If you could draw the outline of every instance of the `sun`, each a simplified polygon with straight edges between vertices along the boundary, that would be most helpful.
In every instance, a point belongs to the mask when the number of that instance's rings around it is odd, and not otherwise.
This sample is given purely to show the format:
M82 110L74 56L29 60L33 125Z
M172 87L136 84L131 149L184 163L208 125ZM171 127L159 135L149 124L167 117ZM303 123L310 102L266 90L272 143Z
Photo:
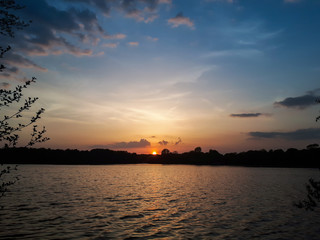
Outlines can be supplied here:
M152 155L157 155L157 153L158 152L154 151L153 150Z

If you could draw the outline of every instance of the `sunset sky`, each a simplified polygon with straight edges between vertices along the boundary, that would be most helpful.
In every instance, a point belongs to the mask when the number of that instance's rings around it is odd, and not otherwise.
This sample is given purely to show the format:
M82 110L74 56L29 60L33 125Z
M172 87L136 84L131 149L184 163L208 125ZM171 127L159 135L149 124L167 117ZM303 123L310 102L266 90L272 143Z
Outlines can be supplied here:
M34 109L44 107L46 111L39 125L45 125L51 140L37 147L90 149L95 148L105 148L142 153L160 152L164 148L180 152L189 151L200 145L203 151L215 149L222 153L243 151L251 149L305 148L307 144L320 143L320 123L314 120L320 113L320 104L316 104L315 99L320 96L320 0L103 0L29 0L20 2L27 7L19 11L19 15L32 23L29 27L17 32L14 39L1 37L1 46L10 43L12 49L3 60L8 67L6 72L0 76L0 87L9 88L21 83L24 78L37 77L37 82L25 92L27 96L36 96L40 98Z

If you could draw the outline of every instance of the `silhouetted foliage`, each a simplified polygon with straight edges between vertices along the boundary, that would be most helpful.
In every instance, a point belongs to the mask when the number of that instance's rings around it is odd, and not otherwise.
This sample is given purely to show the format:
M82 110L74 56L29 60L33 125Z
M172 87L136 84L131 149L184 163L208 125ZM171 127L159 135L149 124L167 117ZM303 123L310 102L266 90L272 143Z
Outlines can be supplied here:
M231 153L221 154L215 150L211 150L208 152L197 153L193 151L177 154L168 153L163 155L141 154L131 153L124 151L114 151L107 149L94 149L90 151L68 150L62 150L23 148L2 148L0 151L0 156L8 155L12 157L2 160L8 164L136 164L140 163L159 164L178 164L209 165L239 166L256 167L297 167L320 168L320 148L299 150L295 149L284 151L280 149L267 151L265 150L254 150L238 153Z
M314 143L316 144L311 144L307 146L307 148L308 150L318 148L319 146L319 144Z
M308 184L306 184L307 194L307 199L300 201L297 203L295 203L295 207L296 206L299 208L303 208L307 210L312 210L312 211L317 207L320 202L320 181L316 181L312 178L310 178Z
M194 152L198 153L202 152L202 151L201 147L196 147L194 150Z
M166 155L170 154L170 150L168 149L164 149L161 151L161 155Z
M40 130L38 130L38 126L34 124L40 119L44 111L43 107L34 113L34 115L26 120L24 113L26 113L38 99L29 97L25 99L23 104L15 110L12 105L21 101L23 96L22 91L30 85L30 84L35 82L35 78L27 81L22 85L16 86L14 90L0 89L0 109L1 113L0 118L0 144L6 148L12 147L16 147L19 139L19 132L33 124L30 139L26 144L25 147L30 147L37 143L49 140L49 138L43 136L46 131L44 127ZM0 0L0 35L7 36L13 38L16 30L20 30L29 25L30 22L28 23L20 19L21 18L12 12L22 9L23 7L15 2L15 0ZM13 178L13 180L7 180L6 176L13 170L17 168L3 167L4 159L2 156L0 164L2 168L0 171L0 198L4 195L7 190L7 187L15 183L18 178ZM5 46L7 47L0 46L0 59L4 58L5 53L11 50L11 46ZM2 64L0 64L0 72L4 72L6 67ZM18 121L24 120L21 122ZM9 155L1 155L5 156Z
M23 123L14 123L18 119L23 119L23 113L29 110L32 106L39 98L32 98L28 97L28 98L24 100L24 104L12 113L9 115L3 115L0 118L0 142L4 142L4 147L16 147L19 139L18 133L29 126L35 123L40 118L44 111L44 108L39 109L30 119ZM28 87L31 83L35 82L35 77L31 81L27 81L24 85L19 85L13 90L0 89L0 108L2 114L4 108L8 108L12 111L9 106L15 102L19 102L23 96L22 91L23 89ZM25 146L27 147L32 146L37 143L45 142L50 139L43 136L47 130L43 127L41 131L37 129L38 125L33 125L30 139Z

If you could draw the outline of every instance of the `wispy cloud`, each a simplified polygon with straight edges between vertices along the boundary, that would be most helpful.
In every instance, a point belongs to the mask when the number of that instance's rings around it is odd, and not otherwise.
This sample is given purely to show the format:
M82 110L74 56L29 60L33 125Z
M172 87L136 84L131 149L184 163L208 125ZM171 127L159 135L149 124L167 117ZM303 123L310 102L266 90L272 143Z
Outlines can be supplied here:
M182 139L179 137L177 141L176 141L174 145L178 145L178 144L182 143Z
M159 0L159 3L162 4L172 4L172 0Z
M263 52L257 49L253 49L249 48L250 49L233 49L227 50L213 51L205 55L205 57L232 57L236 56L241 57L254 57L263 55Z
M320 89L315 89L317 90L310 91L306 94L302 96L294 97L290 97L283 99L285 100L275 102L274 105L276 107L284 107L291 108L304 109L313 105L317 104L316 100L320 98Z
M249 132L248 135L256 139L262 138L269 139L280 138L288 140L303 140L320 139L320 128L311 128L307 129L299 129L294 131L284 132Z
M113 34L106 31L99 22L98 18L98 14L102 12L106 16L110 16L111 10L121 12L126 17L130 17L134 18L138 21L151 22L158 18L157 11L159 4L171 4L171 0L142 0L120 1L108 0L104 1L86 0L64 0L64 7L62 8L50 1L44 1L31 0L23 2L26 7L20 10L22 19L31 20L33 23L22 31L18 31L14 39L4 38L0 40L1 45L5 46L9 44L14 47L16 56L24 59L24 67L32 67L43 72L45 68L29 60L31 56L43 56L69 54L77 57L90 56L100 56L91 49L98 45L111 48L117 47L116 43L108 43L102 41L106 40L117 40L126 39L126 35L118 32ZM17 79L18 72L7 71L6 75L13 79ZM15 62L7 63L6 68L19 67L23 67ZM137 46L139 43L132 43L131 46ZM78 7L83 5L87 7ZM8 54L4 57L8 58Z
M141 22L150 23L154 21L155 19L159 17L158 15L152 12L148 11L135 10L127 13L126 16L130 18L134 18L137 21Z
M158 143L163 146L169 145L167 144L170 142L163 140L161 141L158 142Z
M131 46L135 47L139 46L139 42L128 42L128 45Z
M2 82L1 84L0 82L0 89L6 89L10 87L10 84L6 82Z
M285 3L295 3L300 2L300 0L284 0Z
M236 1L234 0L206 0L206 2L220 2L233 3Z
M151 144L148 140L144 139L140 139L140 141L136 141L122 142L118 142L113 144L105 145L104 146L105 148L116 149L121 149L138 148L142 148L149 147Z
M120 43L106 43L102 45L103 47L112 48L117 48L119 44Z
M64 0L72 3L80 3L85 4L90 7L93 7L101 11L105 15L109 16L112 9L119 10L123 12L129 17L135 18L138 21L147 21L148 18L150 18L150 13L156 14L156 10L159 4L170 4L173 2L170 0L127 0L123 1L107 0L102 1L102 0L96 1L98 0ZM149 12L149 17L148 15Z
M127 37L125 34L119 33L117 34L111 35L107 34L103 35L103 38L108 39L123 39Z
M12 52L8 52L3 60L3 62L5 65L14 66L7 69L5 69L4 73L8 73L9 72L14 73L18 73L19 71L17 67L24 68L32 68L36 69L40 71L47 71L47 69L38 65L32 61L27 58Z
M168 22L173 28L176 28L183 25L187 26L192 29L195 29L194 24L194 23L190 18L183 16L183 13L181 12L174 17L169 19Z
M260 113L241 113L239 114L230 114L230 117L246 118L251 118L263 116L270 116L270 114Z
M155 42L159 40L159 39L155 37L147 36L147 40Z

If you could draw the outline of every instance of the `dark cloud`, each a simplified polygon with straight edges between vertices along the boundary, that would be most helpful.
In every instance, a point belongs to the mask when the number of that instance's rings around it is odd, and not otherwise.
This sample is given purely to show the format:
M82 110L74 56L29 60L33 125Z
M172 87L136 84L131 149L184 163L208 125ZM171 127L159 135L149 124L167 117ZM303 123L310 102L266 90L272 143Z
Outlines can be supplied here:
M178 141L176 141L174 145L177 145L181 143L182 141L182 140L179 136Z
M163 140L161 141L158 142L158 143L163 146L165 146L170 142Z
M32 24L24 30L14 42L16 48L28 55L39 55L60 54L67 53L78 56L87 55L92 55L92 50L80 47L81 43L89 42L94 43L98 41L98 38L107 35L99 24L95 13L88 9L82 10L71 8L66 10L62 10L50 5L45 1L30 0L25 3L26 6L23 10L23 18L32 20Z
M41 71L47 71L47 69L42 67L38 65L32 61L18 54L12 52L8 52L3 60L4 64L6 65L13 66L11 67L7 67L4 72L5 73L9 73L7 72L14 73L19 73L19 71L18 67L25 68L34 68Z
M32 21L32 23L22 31L17 31L14 39L6 37L0 39L0 45L5 47L10 44L14 50L15 57L20 56L20 60L24 59L24 63L21 66L21 61L7 63L6 68L19 67L32 67L38 70L44 70L46 69L28 59L31 56L40 56L70 54L76 56L93 56L97 55L92 51L93 46L106 43L102 41L109 41L127 38L125 34L117 32L113 34L108 33L99 23L97 15L97 10L109 16L111 9L124 12L127 17L132 17L139 21L150 22L154 20L157 16L156 11L157 6L162 3L170 4L170 1L158 0L127 0L123 1L115 0L73 0L49 1L29 0L22 3L25 7L18 12L19 16L23 19ZM17 79L18 72L8 71L3 76L13 79ZM61 2L65 2L63 8L58 7ZM7 53L4 58L8 57Z
M241 113L239 114L230 114L231 117L236 117L245 118L258 117L263 115L265 114L259 113Z
M249 132L248 135L254 138L265 138L270 139L279 138L289 140L303 140L316 139L320 139L320 128L310 128L308 129L301 129L293 131L287 132Z
M147 147L151 145L150 142L145 139L140 139L140 141L121 142L103 146L106 148L115 149L119 149L136 148L143 148Z
M308 93L302 96L294 97L290 97L283 99L285 100L279 101L274 103L274 106L279 107L295 108L300 109L304 109L311 106L316 104L316 101L319 97L320 99L320 89L316 89L316 90L308 92Z

